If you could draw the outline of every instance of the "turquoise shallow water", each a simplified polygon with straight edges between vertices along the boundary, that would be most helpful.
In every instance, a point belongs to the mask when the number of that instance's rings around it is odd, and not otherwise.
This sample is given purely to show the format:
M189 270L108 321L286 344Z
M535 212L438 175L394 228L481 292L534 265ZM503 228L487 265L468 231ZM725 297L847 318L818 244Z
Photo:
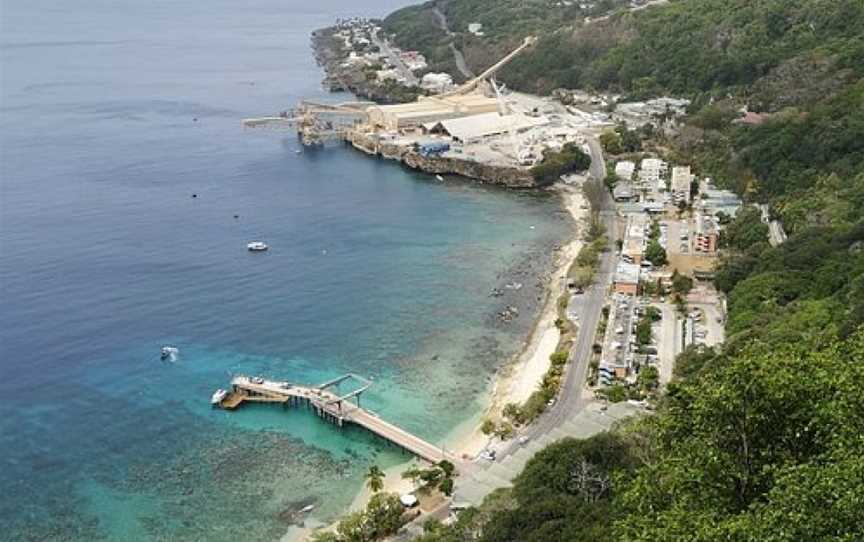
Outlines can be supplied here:
M407 457L361 430L332 428L306 412L259 406L230 413L209 409L208 396L238 371L313 384L350 370L375 380L363 403L386 418L443 446L450 430L479 411L491 374L513 353L526 334L551 249L571 227L554 197L507 192L455 181L442 182L340 147L301 152L294 137L240 130L239 118L280 111L302 96L343 99L323 94L308 45L309 32L343 14L383 14L399 2L377 1L360 6L341 0L312 5L295 1L213 2L8 0L0 18L0 111L5 129L0 132L0 366L4 416L0 417L0 443L5 451L0 470L0 519L10 540L227 540L243 534L254 539L276 539L298 520L293 511L312 503L316 520L328 520L344 510L362 484L361 474L372 462L386 467ZM490 289L516 279L526 286L504 298L488 297ZM522 311L514 323L501 325L494 314L509 303ZM159 362L158 348L169 342L182 350L176 363ZM244 243L261 237L273 247L268 254L247 254Z

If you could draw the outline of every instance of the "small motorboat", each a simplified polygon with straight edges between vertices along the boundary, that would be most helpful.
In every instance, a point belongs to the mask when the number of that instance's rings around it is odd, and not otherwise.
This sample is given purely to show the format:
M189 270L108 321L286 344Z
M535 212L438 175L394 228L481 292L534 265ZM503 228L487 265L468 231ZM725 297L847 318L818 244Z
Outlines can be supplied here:
M302 508L299 512L302 513L308 513L312 511L315 507L315 506L313 503Z
M179 349L175 347L169 346L162 346L160 353L160 358L163 360L169 360L174 361L179 353Z
M219 405L226 398L228 394L226 390L220 388L216 390L213 394L211 398L211 404L215 406Z
M260 252L267 251L269 247L264 242L258 241L254 241L247 244L247 250L254 252Z
M440 182L443 182L444 180L444 178L440 175L435 175L436 179Z

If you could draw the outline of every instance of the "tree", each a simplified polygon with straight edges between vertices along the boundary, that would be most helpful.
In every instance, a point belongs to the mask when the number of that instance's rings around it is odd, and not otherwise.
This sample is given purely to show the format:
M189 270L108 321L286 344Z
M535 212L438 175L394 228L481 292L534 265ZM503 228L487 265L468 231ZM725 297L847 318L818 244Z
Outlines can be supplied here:
M494 432L496 428L496 424L493 420L486 418L482 423L480 428L481 432L485 435L490 435Z
M417 467L410 467L404 471L401 475L402 479L406 479L411 481L412 485L416 487L420 478L422 474L423 470Z
M371 465L365 475L367 486L373 493L377 493L383 489L383 484L384 474L377 465Z
M444 478L439 485L439 489L443 494L451 497L454 485L454 482L452 478Z
M689 294L693 287L693 278L681 274L675 269L672 275L672 288L673 292L683 295Z
M652 365L648 365L641 369L637 377L637 386L644 392L651 392L657 389L659 382L659 373L658 368Z
M645 253L645 258L656 266L663 266L667 264L668 260L666 251L657 240L652 240L647 245Z

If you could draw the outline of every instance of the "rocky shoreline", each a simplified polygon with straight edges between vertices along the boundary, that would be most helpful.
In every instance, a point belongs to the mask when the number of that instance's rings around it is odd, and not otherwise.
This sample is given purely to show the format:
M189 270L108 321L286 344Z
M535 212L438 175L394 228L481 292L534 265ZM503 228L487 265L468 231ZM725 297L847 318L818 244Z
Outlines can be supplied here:
M438 156L424 156L411 148L388 142L382 142L366 134L350 133L347 140L354 148L371 155L398 161L413 169L436 175L458 175L482 183L496 185L514 189L530 189L543 187L531 174L530 169L523 167L512 167L487 164L462 158Z
M335 25L312 31L311 40L311 45L316 62L323 70L325 74L322 84L331 92L350 92L359 98L382 104L392 104L413 101L416 97L425 93L418 87L407 87L395 84L382 85L369 80L365 72L361 68L344 66L343 64L349 53L341 42L335 38L335 33L339 30Z

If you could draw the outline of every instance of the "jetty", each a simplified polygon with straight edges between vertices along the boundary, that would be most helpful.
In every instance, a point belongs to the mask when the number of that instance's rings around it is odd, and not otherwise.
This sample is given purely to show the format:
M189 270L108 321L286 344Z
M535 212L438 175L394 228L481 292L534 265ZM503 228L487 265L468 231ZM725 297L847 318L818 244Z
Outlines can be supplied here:
M286 407L305 407L311 409L321 418L340 427L350 423L362 427L376 435L426 461L437 463L445 459L454 461L454 457L446 452L440 447L426 441L382 419L372 412L359 406L361 395L372 385L371 381L353 374L346 374L313 387L298 385L289 382L267 380L259 377L237 376L232 379L230 393L217 405L224 409L234 410L246 402L278 403ZM356 389L341 395L334 390L339 384L351 380L361 383Z

